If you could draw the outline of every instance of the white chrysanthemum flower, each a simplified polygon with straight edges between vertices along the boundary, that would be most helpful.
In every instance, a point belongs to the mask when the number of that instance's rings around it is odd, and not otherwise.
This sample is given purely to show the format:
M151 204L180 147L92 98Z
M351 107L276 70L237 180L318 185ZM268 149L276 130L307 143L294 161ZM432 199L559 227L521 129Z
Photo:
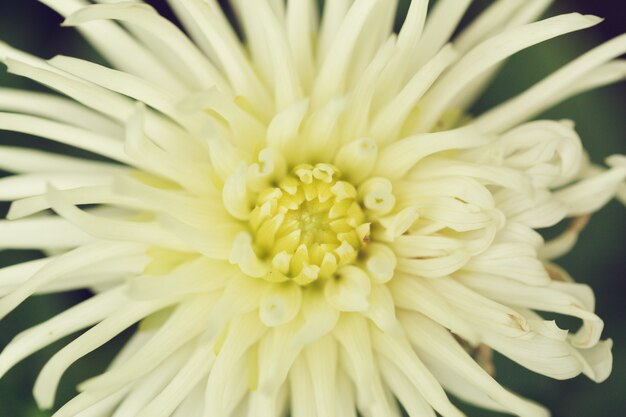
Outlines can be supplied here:
M594 294L550 262L571 249L588 216L620 191L624 197L625 157L610 157L607 169L589 165L572 121L525 121L565 98L624 77L624 62L613 60L626 51L626 36L618 37L569 64L520 95L473 119L465 113L502 61L526 47L599 23L596 17L570 14L537 21L550 0L498 1L449 43L470 0L439 0L426 20L427 0L413 0L400 33L392 34L395 0L327 0L320 17L314 0L232 0L247 41L242 44L215 0L169 0L195 42L145 4L119 1L41 0L66 17L65 25L77 27L116 69L64 56L44 61L0 43L0 55L12 73L35 80L69 97L1 89L0 129L31 134L102 155L111 161L99 162L16 147L0 147L0 168L17 173L0 181L0 198L13 201L7 220L0 222L0 247L42 249L51 256L0 270L0 317L35 293L91 288L95 296L18 336L0 354L0 375L36 350L79 330L89 328L50 359L35 382L34 395L40 407L51 408L59 381L68 366L138 322L138 330L107 371L79 385L80 393L54 416L222 417L337 416L399 417L397 398L410 416L462 416L445 391L470 403L523 416L548 416L545 409L504 389L491 377L490 348L537 373L564 380L582 373L599 382L611 373L611 341L599 341L603 323L594 313ZM582 328L570 334L536 312L553 312L582 319ZM535 231L570 219L572 224L560 237L547 242Z

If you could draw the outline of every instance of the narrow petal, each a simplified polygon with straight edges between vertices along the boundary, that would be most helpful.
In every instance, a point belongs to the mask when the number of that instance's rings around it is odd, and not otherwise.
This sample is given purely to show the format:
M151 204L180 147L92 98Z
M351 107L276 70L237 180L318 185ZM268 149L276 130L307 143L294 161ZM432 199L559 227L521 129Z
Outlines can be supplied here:
M100 135L84 129L32 116L7 113L0 113L0 130L5 130L34 135L99 154L124 163L131 163L123 148L123 143L118 139Z
M163 390L144 407L137 415L137 417L168 417L184 400L202 379L205 378L210 371L214 362L215 356L211 351L211 344L206 343L198 346L184 365Z
M584 29L599 23L601 19L591 16L583 16L579 14L571 14L569 15L562 15L508 30L487 40L474 48L463 57L437 84L424 98L421 104L424 111L420 115L417 132L426 132L434 125L448 107L451 100L476 78L494 65L519 51L546 40L574 31Z
M411 341L421 354L431 356L448 368L461 376L472 384L478 385L480 389L485 391L489 397L493 399L508 410L515 412L518 416L549 417L548 411L543 408L512 394L499 385L489 374L476 363L454 339L452 335L425 317L416 314L403 316L403 322L407 328L407 332Z
M88 40L94 46L111 62L119 68L151 80L159 84L170 86L176 90L180 91L185 89L181 80L173 74L153 55L122 28L113 22L96 22L78 28ZM86 5L82 0L38 0L66 17Z
M194 24L197 29L197 35L201 34L207 45L211 47L217 62L223 72L228 78L236 93L243 95L254 107L259 114L267 116L273 107L271 99L250 66L240 43L215 1L203 2L199 0L183 0L178 3L176 8L182 10Z
M93 240L89 235L66 220L56 216L41 216L43 217L16 220L10 221L4 220L0 220L0 248L25 249L63 249L76 247L92 241Z
M120 128L116 123L101 115L73 101L47 93L34 92L16 89L4 88L0 88L0 110L5 111L27 114L44 117L64 123L72 124L104 135L115 137L119 137L122 132Z
M99 322L124 305L128 299L123 295L125 287L115 287L114 289L98 294L83 302L36 326L30 328L18 334L4 349L0 355L0 375L3 375L16 364L28 356L42 348L62 338Z
M429 133L412 136L402 139L383 149L379 157L374 173L391 179L397 179L402 177L420 160L430 155L447 150L456 149L464 149L481 146L490 142L491 138L481 134L476 130L472 128L462 128L460 129L437 133Z
M445 417L464 417L464 414L455 407L449 400L438 382L419 359L409 344L404 338L400 339L385 335L377 330L372 330L372 338L374 349L397 366L430 405L439 413Z
M170 21L158 15L153 8L144 4L126 3L124 4L102 4L85 7L80 9L68 16L62 25L69 26L78 26L96 20L113 19L127 22L133 26L146 31L161 41L163 45L167 46L169 52L176 55L177 64L184 66L187 70L184 75L194 77L199 87L206 88L216 85L227 91L228 87L226 83L219 72L206 57L202 55L183 33Z
M626 35L621 35L594 49L561 68L543 80L519 95L503 103L478 117L474 122L480 129L486 132L502 132L540 113L555 104L553 97L558 95L567 88L573 85L592 71L609 61L623 55L626 51Z
M106 172L86 173L76 172L72 173L46 172L41 172L11 176L0 179L0 200L5 201L12 201L20 199L27 199L21 203L19 203L8 218L13 219L36 213L50 207L41 195L46 193L48 186L52 186L60 190L74 190L78 188L96 188L101 190L109 187L113 180L111 174Z
M33 275L32 277L16 290L0 300L0 318L5 316L27 298L43 286L69 273L76 271L100 261L134 253L138 253L144 251L144 246L130 243L95 242L80 247L62 255L47 264Z
M48 409L52 407L55 393L62 375L70 365L80 358L108 341L133 324L154 312L178 301L172 298L166 298L157 301L141 302L130 302L112 314L59 351L47 362L35 382L34 393L37 403L41 408Z
M435 411L419 392L415 392L414 387L411 382L393 362L379 354L378 360L382 374L387 384L403 406L410 417L436 417Z
M212 303L218 296L214 294L195 297L178 305L174 311L147 342L132 356L125 361L123 366L114 368L105 373L81 383L79 391L96 391L120 388L132 381L142 377L150 372L185 344L198 335L204 330L204 320L199 319L209 314L212 308Z
M289 0L287 4L287 12L285 21L287 36L293 57L298 73L304 91L309 91L315 76L314 37L318 29L318 16L317 5L314 0Z
M471 0L443 0L436 3L433 10L429 13L421 39L416 48L417 53L412 56L412 68L418 69L432 58L443 46L450 38L471 3Z

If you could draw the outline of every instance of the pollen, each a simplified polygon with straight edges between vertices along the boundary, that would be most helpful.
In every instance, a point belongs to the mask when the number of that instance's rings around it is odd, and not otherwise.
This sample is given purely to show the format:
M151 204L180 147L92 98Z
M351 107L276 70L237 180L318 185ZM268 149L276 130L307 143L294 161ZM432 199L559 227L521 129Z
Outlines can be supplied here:
M329 164L312 165L305 164L297 166L273 187L260 192L248 223L253 237L253 248L259 258L271 264L271 271L266 278L272 281L281 281L292 280L301 285L306 285L318 279L331 278L338 268L353 263L370 238L370 225L362 208L359 203L357 189L348 182L340 180L341 174L337 168Z

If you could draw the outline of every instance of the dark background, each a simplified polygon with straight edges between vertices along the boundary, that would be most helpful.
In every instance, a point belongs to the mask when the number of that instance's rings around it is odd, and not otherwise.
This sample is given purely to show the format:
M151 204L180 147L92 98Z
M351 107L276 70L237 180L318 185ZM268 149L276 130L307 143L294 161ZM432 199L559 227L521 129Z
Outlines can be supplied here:
M582 377L567 381L555 381L532 373L500 357L495 357L499 381L521 394L547 405L556 417L621 417L626 416L626 284L626 211L614 201L594 217L574 251L559 261L578 280L592 285L597 295L597 311L606 323L604 335L614 339L614 372L607 382L598 385ZM562 37L518 54L510 60L489 90L471 110L476 114L521 91L570 60L596 45L626 31L626 2L619 0L556 0L549 14L575 11L597 15L607 18L604 23L592 29ZM34 0L0 0L0 40L46 59L61 53L98 61L102 60L73 30L59 28L61 18ZM570 100L542 116L555 119L566 118L576 120L578 130L594 162L602 163L604 157L614 153L626 153L626 83L594 91ZM49 357L68 341L64 340L30 357L11 371L0 381L0 417L46 417L52 413L38 411L32 398L31 391L37 373ZM21 330L40 322L89 296L88 292L79 291L68 294L37 297L28 301L0 323L0 348L4 346ZM62 381L57 404L62 404L75 394L74 388L78 382L103 370L128 335L124 333L113 342L91 354L72 367ZM27 136L0 132L0 142L60 150L64 149ZM2 251L0 255L0 267L41 256L36 252ZM0 69L0 86L39 88L29 81L8 75ZM500 415L464 406L469 417L492 417ZM470 11L470 17L492 2L477 0ZM170 15L162 0L148 1L166 14ZM405 10L408 2L401 0L400 11ZM0 205L0 215L6 212L6 205Z

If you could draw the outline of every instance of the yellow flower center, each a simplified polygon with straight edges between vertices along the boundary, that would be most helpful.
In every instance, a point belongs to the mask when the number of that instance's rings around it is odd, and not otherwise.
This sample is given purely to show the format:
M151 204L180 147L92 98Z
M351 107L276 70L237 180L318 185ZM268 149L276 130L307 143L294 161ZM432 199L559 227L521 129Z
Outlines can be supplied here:
M326 164L296 166L289 174L276 184L260 193L250 217L249 224L253 232L255 252L259 258L271 263L272 269L265 279L277 282L291 280L301 285L305 285L318 279L331 277L339 267L355 262L359 251L369 240L370 226L362 209L357 200L357 190L350 183L338 180L340 173L334 166Z

